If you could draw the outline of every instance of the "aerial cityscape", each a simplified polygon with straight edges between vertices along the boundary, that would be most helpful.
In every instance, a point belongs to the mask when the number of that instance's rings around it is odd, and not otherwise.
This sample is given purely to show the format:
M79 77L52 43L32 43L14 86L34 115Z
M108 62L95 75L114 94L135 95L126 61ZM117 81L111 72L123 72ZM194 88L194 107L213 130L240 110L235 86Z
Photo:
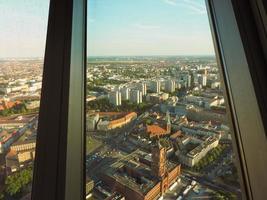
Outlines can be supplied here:
M124 56L118 57L89 57L87 67L87 97L86 136L87 144L86 169L87 176L86 183L86 193L87 199L208 199L241 199L241 194L232 146L231 130L228 123L222 87L218 67L214 56ZM1 170L0 175L2 199L25 199L30 198L33 165L35 150L42 76L43 59L2 59L0 63L0 90L1 94L0 113L0 136Z
M43 59L2 59L0 62L0 166L0 199L29 199L30 195L32 178L33 164L35 156L35 151L37 131L39 106L42 81Z
M87 33L86 99L86 129L84 133L86 140L86 159L84 164L86 169L86 179L84 183L86 200L184 200L205 199L224 200L241 199L240 182L236 166L237 159L232 147L233 135L228 118L223 84L215 55L207 12L204 0L115 0L88 0ZM0 200L31 200L31 186L32 186L39 111L41 96L42 78L49 5L49 1L28 0L27 3L23 1L5 1L0 17L7 19L1 21L0 44Z
M87 157L86 161L87 177L86 187L87 199L127 199L140 200L147 199L151 200L156 199L241 199L241 194L232 146L231 133L227 118L224 98L217 64L214 56L155 56L123 57L89 57L87 67L87 134Z

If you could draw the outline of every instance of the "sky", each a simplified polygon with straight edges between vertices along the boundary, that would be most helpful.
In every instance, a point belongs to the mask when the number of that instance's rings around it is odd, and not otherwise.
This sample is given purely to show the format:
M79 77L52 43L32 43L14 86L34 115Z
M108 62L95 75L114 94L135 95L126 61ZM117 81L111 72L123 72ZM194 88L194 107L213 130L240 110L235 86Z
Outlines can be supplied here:
M205 4L205 0L88 0L88 56L115 55L214 55L213 45L208 17Z
M19 57L44 57L44 53L47 27L49 4L49 0L0 0L0 58Z
M214 55L213 45L212 41L210 28L204 0L88 0L87 49L88 56L115 56L148 55ZM0 58L15 57L43 57L44 53L46 36L49 5L49 0L0 0Z

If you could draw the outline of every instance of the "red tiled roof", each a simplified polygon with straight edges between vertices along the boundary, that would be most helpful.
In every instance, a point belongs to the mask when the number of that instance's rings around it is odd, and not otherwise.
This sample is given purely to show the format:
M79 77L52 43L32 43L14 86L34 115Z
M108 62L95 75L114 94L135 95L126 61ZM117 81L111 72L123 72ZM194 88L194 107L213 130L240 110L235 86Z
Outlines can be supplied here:
M147 133L149 133L150 137L163 135L166 134L167 134L167 130L166 130L161 127L157 125L147 125Z
M10 150L6 156L6 157L11 158L9 157L13 157L17 155L17 152L14 150Z
M110 125L113 125L125 122L127 119L131 119L136 116L138 115L134 112L130 112L132 113L129 113L126 115L120 118L110 121Z
M170 139L176 139L178 137L182 136L182 132L180 130L170 136Z

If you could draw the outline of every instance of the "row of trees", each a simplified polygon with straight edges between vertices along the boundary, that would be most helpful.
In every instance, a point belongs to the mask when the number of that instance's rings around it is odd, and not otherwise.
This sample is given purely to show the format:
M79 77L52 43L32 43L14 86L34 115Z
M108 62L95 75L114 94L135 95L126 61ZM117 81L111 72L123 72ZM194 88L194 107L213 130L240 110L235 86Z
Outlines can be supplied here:
M217 147L213 149L204 157L193 167L193 170L198 172L202 170L205 167L214 163L218 158L226 147L225 145L218 145Z
M4 193L0 194L0 199L5 199L5 195L6 196L12 197L19 200L24 193L28 193L27 188L32 181L33 177L33 171L32 167L29 167L18 172L10 175L6 178L5 183L5 188Z
M129 112L133 111L138 112L143 112L151 108L152 108L153 104L145 102L139 104L133 103L127 100L123 100L122 103L122 105L118 106L111 104L107 98L103 98L105 99L101 99L93 101L88 102L87 107L90 110L98 110L104 112Z
M212 194L213 195L212 200L236 200L237 198L237 196L233 194L224 192L222 191L213 191Z
M0 116L8 116L14 114L22 114L27 113L27 111L26 104L24 103L20 103L22 104L17 104L15 105L11 108L2 110L1 112L0 110Z
M118 80L114 79L102 78L100 79L94 79L92 83L91 80L88 85L100 86L104 86L108 84L115 84L113 85L122 84L126 82L127 81Z
M40 111L39 110L39 108L31 109L27 109L26 104L25 102L20 103L22 104L17 104L11 108L3 110L0 111L0 116L9 116L15 114L28 114L36 112Z
M101 93L105 93L106 92L105 89L102 88L98 86L95 86L91 84L87 84L86 90L87 88L87 94L92 91Z
M100 99L88 102L87 105L87 109L92 110L99 110L104 112L109 111L115 111L115 106L109 102L110 101L106 98L102 98L104 99Z

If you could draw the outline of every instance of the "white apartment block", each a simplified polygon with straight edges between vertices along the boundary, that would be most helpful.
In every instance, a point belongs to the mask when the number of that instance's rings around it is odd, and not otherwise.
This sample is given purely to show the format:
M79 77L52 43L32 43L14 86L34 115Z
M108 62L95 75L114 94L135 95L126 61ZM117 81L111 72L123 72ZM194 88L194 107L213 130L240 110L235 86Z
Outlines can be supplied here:
M138 90L131 90L130 95L130 101L134 103L138 103L136 104L142 103L142 92Z
M121 92L117 91L112 91L114 92L110 92L109 95L109 100L111 104L112 102L112 104L117 106L121 105Z
M152 81L151 84L151 90L156 93L160 93L161 84L160 81Z

